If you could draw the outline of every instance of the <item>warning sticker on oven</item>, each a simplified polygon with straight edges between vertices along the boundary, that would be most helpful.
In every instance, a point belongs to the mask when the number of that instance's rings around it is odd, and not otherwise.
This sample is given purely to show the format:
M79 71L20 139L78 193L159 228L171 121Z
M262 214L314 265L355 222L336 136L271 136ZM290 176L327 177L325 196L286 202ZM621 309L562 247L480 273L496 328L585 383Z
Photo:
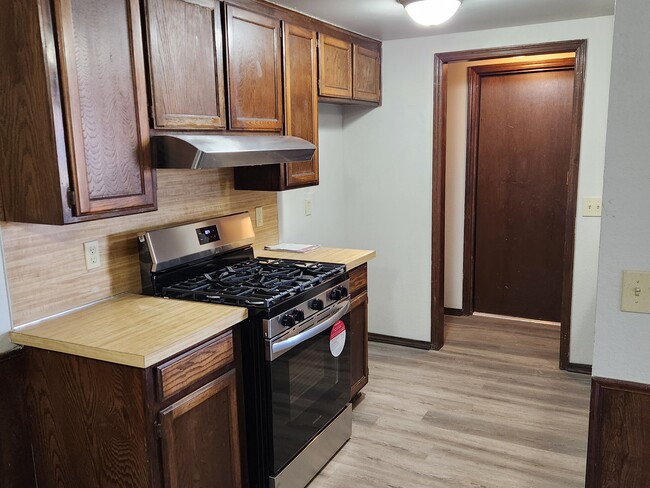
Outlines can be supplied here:
M330 337L330 351L334 357L338 357L343 351L345 345L346 337L346 330L345 325L343 321L339 320L333 326L331 330Z

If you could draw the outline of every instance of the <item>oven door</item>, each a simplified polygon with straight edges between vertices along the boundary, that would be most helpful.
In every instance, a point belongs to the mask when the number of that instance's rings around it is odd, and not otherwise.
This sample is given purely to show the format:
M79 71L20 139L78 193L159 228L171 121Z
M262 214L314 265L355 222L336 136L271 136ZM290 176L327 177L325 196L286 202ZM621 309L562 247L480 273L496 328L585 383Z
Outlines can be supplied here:
M349 332L349 300L345 300L320 313L315 324L309 328L289 338L280 337L266 341L266 354L271 400L271 434L273 447L270 461L274 474L279 473L286 464L344 409L350 398L350 343Z

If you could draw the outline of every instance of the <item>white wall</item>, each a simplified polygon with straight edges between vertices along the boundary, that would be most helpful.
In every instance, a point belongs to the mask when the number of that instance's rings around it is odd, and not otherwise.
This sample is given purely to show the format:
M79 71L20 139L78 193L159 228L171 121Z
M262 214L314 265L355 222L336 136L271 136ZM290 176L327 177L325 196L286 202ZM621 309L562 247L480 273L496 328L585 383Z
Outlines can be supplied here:
M650 65L647 61L647 47L650 43L650 4L645 0L617 1L615 27L605 170L604 211L602 222L596 329L596 344L594 356L594 375L623 380L650 383L650 314L620 312L622 270L650 270L650 97L647 90L650 85Z
M328 104L319 104L319 149L320 181L319 186L292 190L278 193L279 230L280 242L319 244L329 247L344 247L346 243L346 216L344 175L343 166L343 139L342 110L340 106ZM304 199L309 195L312 199L312 216L305 216Z
M344 111L343 138L347 205L350 210L347 246L377 249L377 257L372 266L369 284L371 331L379 333L426 341L430 340L431 183L433 91L433 63L434 53L572 39L588 38L587 71L578 198L601 193L603 171L613 16L520 27L383 42L383 107L368 111ZM591 364L593 345L599 222L578 217L576 225L576 250L570 362Z
M0 354L15 347L9 340L8 332L11 330L11 320L9 306L9 299L7 291L6 280L4 268L4 261L2 243L2 237L0 233Z

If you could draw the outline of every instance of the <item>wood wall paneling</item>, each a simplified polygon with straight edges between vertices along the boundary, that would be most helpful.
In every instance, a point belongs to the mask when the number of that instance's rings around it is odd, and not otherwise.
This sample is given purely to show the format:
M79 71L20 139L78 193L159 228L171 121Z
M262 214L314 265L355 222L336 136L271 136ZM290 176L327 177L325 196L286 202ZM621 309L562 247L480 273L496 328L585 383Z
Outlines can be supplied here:
M0 355L0 385L2 385L2 392L0 400L0 485L4 488L36 488L34 468L30 440L30 425L28 421L25 405L25 392L26 360L22 350L17 350Z
M146 15L149 41L150 79L154 113L154 127L161 128L225 129L226 125L221 6L218 0L148 0Z
M245 191L234 191L232 169L198 171L178 170L158 170L159 208L157 212L132 215L114 219L80 223L72 226L54 226L14 223L0 223L3 237L7 276L14 325L19 325L103 298L125 292L139 293L141 289L137 240L137 234L143 231L245 211L253 215L255 207L263 207L264 225L256 228L255 248L278 243L278 218L276 193ZM99 240L101 267L90 271L86 271L83 250L83 241Z
M586 488L644 488L650 486L650 411L650 385L593 377L592 386L586 480Z

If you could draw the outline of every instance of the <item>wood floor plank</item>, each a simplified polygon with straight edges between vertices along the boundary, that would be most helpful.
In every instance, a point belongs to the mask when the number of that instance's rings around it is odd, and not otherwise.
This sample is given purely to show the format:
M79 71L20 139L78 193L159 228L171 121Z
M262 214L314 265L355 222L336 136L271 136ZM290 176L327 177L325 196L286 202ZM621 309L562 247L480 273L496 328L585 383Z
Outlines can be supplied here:
M558 326L486 317L448 317L445 347L440 351L425 351L372 342L369 349L370 381L353 411L353 437L312 482L309 488L457 488L576 488L584 486L590 383L590 377L558 370L559 330Z

